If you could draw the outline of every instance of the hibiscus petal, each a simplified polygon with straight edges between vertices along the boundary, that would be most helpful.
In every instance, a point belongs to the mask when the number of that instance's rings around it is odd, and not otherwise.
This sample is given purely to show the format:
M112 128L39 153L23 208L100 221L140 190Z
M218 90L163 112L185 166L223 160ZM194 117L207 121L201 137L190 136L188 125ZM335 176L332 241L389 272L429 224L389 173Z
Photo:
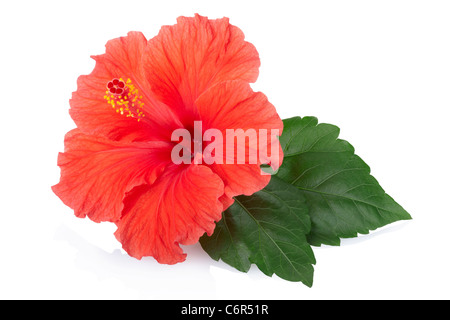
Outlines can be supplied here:
M58 164L61 168L61 178L59 183L51 188L55 193L65 204L74 209L76 216L83 218L87 216L95 222L106 221L115 221L120 218L125 194L134 187L146 183L153 183L166 165L170 163L170 144L163 142L130 142L126 144L84 134L80 130L76 129L66 134L65 141L65 152L59 154Z
M253 91L249 84L243 81L236 80L219 83L203 93L196 101L196 105L199 111L204 127L215 128L224 131L227 129L254 129L256 130L265 129L269 130L278 129L281 135L283 127L283 123L274 107L263 93Z
M178 244L192 244L198 241L199 237L206 232L211 235L215 226L215 221L220 220L223 207L219 199L223 192L223 184L220 178L204 165L173 166L171 169L167 169L161 177L151 186L136 188L125 201L125 206L122 219L116 222L118 228L115 234L129 255L139 259L145 256L153 256L159 263L172 264L184 261L186 256Z
M148 49L144 58L146 75L154 93L167 105L179 110L185 108L185 120L190 121L193 111L192 106L197 97L209 87L222 81L239 79L250 82L256 81L260 64L259 56L254 46L244 40L244 35L240 29L230 24L228 18L213 20L197 15L193 18L185 17L178 18L176 26L163 26L158 35L149 41Z
M224 195L221 200L225 211L231 204L235 203L233 197L244 194L245 195L250 195L266 187L269 182L271 177L268 175L261 175L261 170L258 165L232 165L223 164L219 165L213 165L209 167L221 178L225 184Z
M278 155L278 161L270 163L275 170L280 166L283 156L282 149L276 136L271 135L272 131L279 136L283 129L283 124L273 105L268 100L264 94L252 90L249 84L243 81L228 81L217 84L206 91L197 99L196 103L204 129L213 128L221 131L225 141L224 153L222 164L215 163L210 166L212 170L220 176L225 184L225 195L229 198L241 194L250 195L266 186L270 180L270 176L262 174L260 167L261 163L269 163L271 152ZM254 129L256 140L251 137L245 147L245 164L238 164L239 157L236 143L230 153L228 149L230 145L225 137L228 129L242 129L244 133ZM266 144L259 144L264 133L263 129L267 131ZM251 152L256 155L257 162L249 162ZM225 205L233 202L225 197L222 201ZM251 142L255 142L254 147L251 147Z
M120 140L126 138L130 140L153 140L170 137L171 131L180 125L173 113L168 107L151 96L149 85L143 73L142 56L147 44L146 38L139 32L129 32L128 36L110 40L106 45L106 50L105 54L92 57L97 61L95 67L91 74L79 76L77 83L77 91L73 93L70 103L71 107L70 114L77 125L84 133L105 136L113 140ZM120 78L124 80L130 79L132 84L138 89L139 100L143 103L142 111L146 114L145 121L138 122L135 118L126 117L112 107L105 98L108 82Z

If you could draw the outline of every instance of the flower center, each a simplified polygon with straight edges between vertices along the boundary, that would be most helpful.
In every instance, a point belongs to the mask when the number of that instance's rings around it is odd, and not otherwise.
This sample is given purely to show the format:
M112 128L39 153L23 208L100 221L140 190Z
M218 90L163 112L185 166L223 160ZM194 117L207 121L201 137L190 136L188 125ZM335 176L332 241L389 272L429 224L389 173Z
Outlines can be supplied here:
M136 118L138 122L145 117L144 110L143 112L144 103L140 100L143 98L139 94L139 90L134 86L129 78L128 78L126 82L121 78L115 78L108 82L106 86L107 90L104 98L112 107L118 113L127 117Z

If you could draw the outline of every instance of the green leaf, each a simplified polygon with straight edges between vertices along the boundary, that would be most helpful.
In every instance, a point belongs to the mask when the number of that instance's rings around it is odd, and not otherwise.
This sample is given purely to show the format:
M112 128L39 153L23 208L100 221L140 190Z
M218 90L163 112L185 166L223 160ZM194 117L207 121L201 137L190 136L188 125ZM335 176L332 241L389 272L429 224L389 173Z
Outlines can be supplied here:
M301 192L289 184L284 182L276 177L272 177L271 181L266 188L250 196L241 196L235 197L235 203L223 213L222 219L216 225L215 232L209 237L205 235L199 240L203 248L215 261L221 259L228 264L243 272L248 272L252 263L256 264L263 273L269 276L275 274L284 279L291 281L300 281L308 286L312 286L315 258L312 250L305 236L310 232L310 221L306 204Z
M307 201L312 225L308 240L310 244L318 246L322 244L340 245L340 238L355 237L359 234L366 234L370 231L399 220L411 219L410 215L384 191L375 178L370 175L370 168L361 158L354 154L354 148L346 141L338 139L339 128L329 124L318 124L318 120L314 117L296 117L283 120L284 132L280 138L280 142L284 151L284 161L276 176L293 185L303 194Z

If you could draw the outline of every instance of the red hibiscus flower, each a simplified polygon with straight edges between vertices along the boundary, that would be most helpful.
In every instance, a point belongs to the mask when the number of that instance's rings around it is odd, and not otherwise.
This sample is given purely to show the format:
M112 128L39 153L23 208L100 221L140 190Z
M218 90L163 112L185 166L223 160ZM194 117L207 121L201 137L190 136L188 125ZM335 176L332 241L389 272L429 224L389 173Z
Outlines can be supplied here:
M276 111L264 94L252 90L249 83L256 81L260 63L258 54L254 46L245 41L241 30L229 24L228 18L212 20L197 15L193 18L179 17L175 26L164 26L156 37L147 41L141 32L131 32L125 37L108 41L105 54L93 57L97 63L91 74L79 77L77 90L70 101L70 115L78 127L65 135L65 152L59 154L58 163L61 169L60 182L52 188L64 203L74 209L76 217L87 217L96 222L108 221L116 223L118 228L115 235L129 255L139 259L145 256L152 256L160 263L172 264L186 260L180 245L194 244L203 233L211 234L223 211L233 203L233 197L242 194L250 195L266 186L271 176L261 174L260 164L270 162L269 157L259 156L256 163L229 163L228 158L238 152L236 148L217 148L209 155L222 160L212 163L202 160L202 153L213 141L204 141L199 152L193 152L198 144L189 144L191 163L174 163L172 150L180 141L173 141L173 133L178 129L182 129L194 136L213 129L226 135L226 129L268 131L276 129L281 136L283 124ZM259 138L252 148L273 150L273 140ZM245 160L250 158L252 137L245 146ZM201 122L201 132L195 132L195 123ZM275 169L280 163L270 163ZM282 152L276 144L276 152Z

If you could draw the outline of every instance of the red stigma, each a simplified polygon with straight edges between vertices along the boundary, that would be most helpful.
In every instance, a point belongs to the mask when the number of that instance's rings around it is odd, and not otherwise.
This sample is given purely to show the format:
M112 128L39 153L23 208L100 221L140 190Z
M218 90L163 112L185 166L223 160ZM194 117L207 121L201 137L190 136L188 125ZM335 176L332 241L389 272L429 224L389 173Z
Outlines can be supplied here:
M125 82L119 79L115 78L107 83L107 88L110 93L116 95L120 95L124 94L125 90L124 91L125 86Z

